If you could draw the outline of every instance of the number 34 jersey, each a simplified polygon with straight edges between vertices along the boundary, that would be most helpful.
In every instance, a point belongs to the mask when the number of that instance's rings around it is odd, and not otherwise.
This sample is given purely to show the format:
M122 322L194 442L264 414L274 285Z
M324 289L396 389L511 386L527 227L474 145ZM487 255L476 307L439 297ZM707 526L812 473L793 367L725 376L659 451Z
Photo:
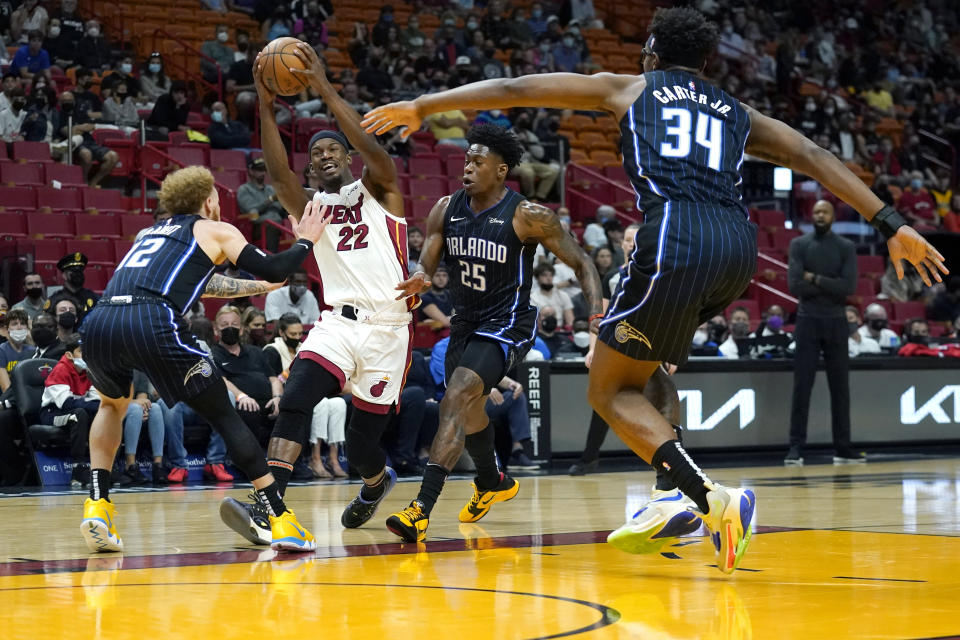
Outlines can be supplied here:
M342 187L338 193L316 192L313 199L324 207L320 214L333 217L323 236L315 245L314 250L322 281L324 303L335 308L345 305L350 305L369 312L384 313L406 313L420 302L416 296L403 301L395 301L397 294L396 285L408 277L407 260L407 226L405 220L388 212L363 185L361 179Z
M470 208L469 198L463 190L459 190L450 197L443 223L445 248L443 260L449 275L449 285L457 318L471 322L483 322L495 319L504 319L514 323L518 316L531 310L529 295L532 281L533 258L536 246L524 244L517 236L513 224L516 208L525 200L521 195L507 188L507 193L498 203L486 210L476 213Z

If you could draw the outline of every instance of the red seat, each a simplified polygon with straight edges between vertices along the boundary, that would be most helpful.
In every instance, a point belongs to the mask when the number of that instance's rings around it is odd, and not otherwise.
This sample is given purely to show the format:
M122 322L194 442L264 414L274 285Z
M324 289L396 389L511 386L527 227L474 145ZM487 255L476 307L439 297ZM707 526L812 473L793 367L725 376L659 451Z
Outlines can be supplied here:
M170 146L167 151L168 155L176 161L180 163L184 166L206 166L207 164L205 149L193 147L177 146Z
M463 188L462 177L447 177L447 193L451 194L455 193L459 189Z
M355 178L359 178L362 174L363 167L364 165L362 157L358 154L356 154L351 157L350 164L351 172ZM401 172L398 168L398 173L402 173Z
M12 144L12 158L22 162L53 162L50 153L50 148L48 144L44 142L37 142L19 141Z
M435 202L437 198L447 195L447 181L445 178L433 177L423 177L425 178L414 179L410 181L409 188L410 195L414 198L424 198Z
M776 228L783 228L786 216L784 212L777 210L757 210L755 213L755 220L758 226L762 228L767 228L771 227Z
M55 214L28 216L27 221L28 233L32 236L39 239L48 238L71 238L76 235L73 215ZM61 258L65 254L61 254L57 259Z
M139 155L139 166L143 174L148 177L159 181L163 176L169 161L165 157L160 155L160 149L149 144L140 148Z
M233 170L246 172L247 168L247 162L245 152L234 150L212 149L209 152L209 160L210 168L215 171Z
M896 322L905 322L908 320L916 318L924 318L926 313L925 305L919 301L908 301L906 302L892 302L892 320Z
M465 157L462 153L454 155L454 154L447 155L444 160L446 175L451 178L461 178L463 174Z
M858 275L861 277L868 277L881 278L885 270L885 262L883 256L869 255L857 255L857 261Z
M772 239L772 235L764 229L758 229L758 249L761 251L772 249L775 249Z
M398 156L392 156L393 161L395 165L396 170L399 175L405 175L411 173L407 170L407 166L403 158ZM359 173L355 173L355 175L360 175Z
M26 216L20 213L0 213L0 238L8 239L22 237L28 236L26 221Z
M861 311L865 313L867 307L871 304L879 304L887 311L888 320L892 315L892 304L890 300L886 299L882 299L874 297L863 298L862 304L863 306Z
M202 113L192 111L188 113L187 122L187 126L195 130L206 133L211 121L210 117Z
M134 243L128 240L113 240L113 251L116 258L116 262L119 263L126 255L132 247Z
M59 182L64 186L86 186L82 169L77 165L68 165L60 163L47 163L43 165L44 169L44 176L46 184L51 184L55 180Z
M106 287L112 272L103 266L96 265L86 268L84 272L85 276L85 287L97 292L102 292Z
M759 305L765 309L773 305L778 305L782 307L787 315L791 316L796 310L798 304L774 292L763 289L759 290Z
M30 240L17 240L17 254L33 253L35 262L48 263L54 264L66 255L64 240L60 239L34 239Z
M42 186L45 182L42 173L42 167L38 164L2 163L0 166L0 181L11 186Z
M33 188L27 187L0 187L0 211L33 211L36 207L36 192Z
M82 193L79 189L57 189L50 187L42 187L37 189L37 205L38 209L47 209L54 213L65 212L79 212L83 210Z
M305 167L310 162L309 153L297 153L293 153L291 159L291 168L297 175L302 177ZM359 178L359 175L355 176Z
M87 256L90 265L100 265L113 266L117 262L115 258L113 244L99 239L85 240L74 238L66 240L66 253L79 252Z
M434 153L442 157L446 157L452 155L462 158L464 154L464 150L456 145L446 144L436 144L433 149Z
M761 318L760 306L757 301L750 299L741 299L735 301L728 306L726 310L726 317L729 318L734 309L741 306L746 308L751 320L751 321Z
M133 239L139 231L153 225L153 220L152 216L144 214L125 214L119 216L121 236L126 239Z
M408 214L411 219L418 221L426 219L436 202L435 200L419 199L414 199L410 204L410 208Z
M440 157L434 154L428 155L414 156L408 159L408 173L412 175L425 176L444 176L443 168L441 162Z
M336 130L336 128L331 122L324 118L300 118L296 121L294 134L295 138L295 149L301 152L305 152L309 153L307 146L311 137L317 132L323 130Z
M122 237L121 226L119 216L87 213L76 214L76 225L77 235L82 236L88 236L91 238L105 238L118 239Z
M802 235L801 231L794 230L782 229L770 234L774 248L789 253L789 244L793 239Z
M629 181L625 171L622 165L608 165L603 168L603 173L612 180L623 183L627 183Z
M125 133L119 130L113 129L95 129L91 134L98 145L108 146L108 141L111 142L118 140L130 141Z
M415 327L413 342L413 348L432 348L438 340L438 334L425 324L416 324Z
M231 190L235 191L243 184L247 182L248 176L246 171L241 171L231 170L229 171L218 171L213 173L215 182Z
M94 189L90 188L82 191L83 208L88 211L107 212L112 212L121 213L127 211L122 193L114 189Z
M869 278L858 278L855 295L866 297L871 297L876 295L877 291L877 282L879 281Z

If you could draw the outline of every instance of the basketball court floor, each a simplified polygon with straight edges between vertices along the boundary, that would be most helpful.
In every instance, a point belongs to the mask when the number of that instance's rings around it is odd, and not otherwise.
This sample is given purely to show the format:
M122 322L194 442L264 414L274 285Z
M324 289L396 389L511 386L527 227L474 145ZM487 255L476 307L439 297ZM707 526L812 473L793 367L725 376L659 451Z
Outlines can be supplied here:
M286 500L318 538L318 551L310 556L275 553L251 546L220 523L216 507L224 494L242 498L245 490L213 488L115 493L118 525L127 550L123 555L89 555L78 532L83 492L0 497L0 636L6 640L25 638L351 638L483 639L584 638L770 639L811 638L960 638L960 458L928 458L856 466L758 467L719 470L710 476L725 484L752 487L758 495L756 532L739 571L728 578L713 567L713 547L706 538L690 537L658 556L627 556L603 541L648 495L653 472L602 473L574 479L563 475L522 478L518 498L497 506L477 525L460 525L455 516L471 492L468 480L449 481L433 515L427 544L400 544L383 526L383 519L415 496L416 482L400 483L367 528L345 532L338 523L341 510L358 488L355 484L319 484L290 488Z

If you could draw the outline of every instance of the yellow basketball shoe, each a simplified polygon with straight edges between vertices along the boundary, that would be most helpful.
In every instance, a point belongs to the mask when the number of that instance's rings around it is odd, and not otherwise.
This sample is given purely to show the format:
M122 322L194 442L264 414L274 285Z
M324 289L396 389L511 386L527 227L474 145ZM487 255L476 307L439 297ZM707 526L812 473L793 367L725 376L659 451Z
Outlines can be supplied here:
M422 503L416 499L411 502L409 506L400 512L392 514L386 521L386 525L389 530L398 536L405 542L411 543L425 540L429 520L423 509Z
M478 489L476 479L473 483L474 494L470 501L464 506L459 515L459 521L465 523L476 522L485 516L493 504L510 500L517 495L519 488L519 482L503 473L500 483L494 489L482 491Z
M88 548L93 552L123 552L123 544L114 523L115 513L115 504L105 499L94 500L87 498L84 503L84 515L80 529Z
M733 573L739 565L751 538L756 499L754 492L748 489L729 488L714 484L706 496L709 507L708 513L701 514L702 520L709 530L717 553L717 565L721 572L728 574Z
M272 539L271 548L277 550L304 552L314 551L316 547L316 541L313 535L299 523L294 513L289 509L278 517L269 516L271 527Z

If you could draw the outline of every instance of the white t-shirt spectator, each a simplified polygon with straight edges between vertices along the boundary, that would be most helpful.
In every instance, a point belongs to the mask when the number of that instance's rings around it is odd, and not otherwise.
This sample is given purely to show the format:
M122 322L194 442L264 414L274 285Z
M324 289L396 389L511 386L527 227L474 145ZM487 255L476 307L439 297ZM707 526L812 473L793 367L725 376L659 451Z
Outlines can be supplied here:
M570 296L563 291L559 290L554 286L549 292L544 292L535 282L531 289L530 297L531 303L541 309L548 307L552 307L556 311L559 322L559 324L563 325L563 313L567 310L573 311L573 305Z
M874 353L879 354L881 350L878 342L869 336L863 336L861 333L861 338L859 342L855 341L852 337L848 338L848 349L849 357L855 357L861 354Z
M15 115L12 109L7 109L0 112L0 138L7 142L12 142L20 139L20 135L21 126L26 116L26 109L21 109L19 114Z
M744 41L740 34L735 31L728 33L722 33L717 51L720 56L737 60L741 58L746 46Z
M608 241L605 230L601 224L595 222L589 224L584 231L583 240L584 247L589 251L597 247L606 245Z
M899 338L895 332L887 328L881 330L879 340L874 339L871 335L868 326L864 325L859 328L858 331L863 338L868 338L878 343L880 347L895 347L899 345Z
M561 283L566 283L572 280L573 283L562 287L562 291L572 298L580 292L580 288L578 284L574 270L566 264L557 259L553 264L555 273L553 280L555 286Z
M267 294L264 312L268 323L277 320L285 313L292 313L297 315L305 327L312 326L320 317L320 313L318 303L313 293L308 290L294 304L291 300L289 286L288 285Z
M735 340L730 335L718 348L720 355L729 359L739 359L739 348Z

